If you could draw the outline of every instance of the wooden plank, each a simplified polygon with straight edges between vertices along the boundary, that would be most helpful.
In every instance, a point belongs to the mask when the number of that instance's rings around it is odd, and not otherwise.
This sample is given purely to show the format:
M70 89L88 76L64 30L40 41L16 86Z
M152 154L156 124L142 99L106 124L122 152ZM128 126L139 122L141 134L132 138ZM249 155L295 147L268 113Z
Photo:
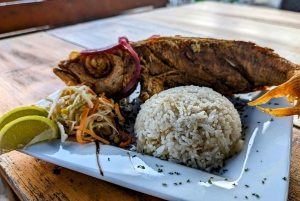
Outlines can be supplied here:
M26 201L50 200L53 201L90 201L94 200L101 201L116 201L120 200L127 201L138 201L142 200L157 201L161 200L161 199L109 183L83 174L78 173L68 169L46 162L16 151L14 151L7 154L1 155L0 166L0 173L11 186L20 199Z
M272 49L281 56L295 63L300 64L300 56L299 52L300 42L300 29L296 28L282 26L274 24L262 22L241 18L219 15L197 11L195 4L195 10L185 9L186 7L167 9L159 9L152 12L131 16L132 18L142 20L172 28L180 29L207 37L214 38L237 40L250 41L255 43L261 46L268 47ZM300 12L298 16L300 20Z
M293 130L292 147L292 152L291 156L292 160L291 159L290 178L289 193L288 197L288 201L298 201L300 198L300 129L296 127L295 126Z
M90 48L97 48L111 45L112 44L117 43L118 37L122 36L126 36L129 40L134 41L141 40L152 36L158 34L171 36L176 34L188 36L198 36L200 35L191 32L180 29L175 28L171 28L167 26L159 25L156 23L146 22L137 18L133 19L129 17L124 16L120 17L113 17L80 24L80 26L76 25L47 31L47 33L72 43L83 47Z
M100 1L96 0L53 0L51 1L46 1L27 3L23 3L11 5L5 5L0 6L0 33L4 33L31 28L44 26L55 27L63 26L68 24L72 24L110 16L119 15L123 11L134 8L151 5L154 7L161 7L166 5L168 1L166 0L127 0L125 4L123 0L104 0Z
M0 0L0 3L9 3L19 1L17 0Z
M63 41L44 33L37 33L15 38L0 40L0 66L1 72L0 79L1 83L0 94L10 94L6 96L0 96L0 115L1 115L16 107L24 105L31 105L65 86L63 82L52 73L52 68L57 66L57 65L62 58L67 58L69 53L73 50L81 50L81 48L72 44Z
M124 17L120 20L117 18L112 18L84 23L79 26L71 26L53 30L48 32L53 35L60 38L85 47L90 48L102 47L116 42L119 36L126 36L132 41L144 39L154 34L165 35L171 35L194 36L214 38L236 40L251 41L261 46L272 48L281 56L295 63L300 64L300 56L299 52L300 42L300 29L247 19L214 14L207 12L202 12L196 8L198 4L195 4L195 8L190 10L190 6L184 6L173 8L165 8L157 9L151 12L137 14ZM300 12L298 15L300 20Z
M62 58L66 58L72 50L81 50L82 48L56 38L44 33L37 33L15 38L0 40L0 67L2 72L0 76L1 83L0 94L10 94L6 96L0 96L0 116L12 109L24 105L30 105L61 88L66 85L52 73L52 68L57 65ZM0 171L2 175L12 187L21 200L118 200L122 197L122 200L159 200L159 199L93 178L64 168L60 168L61 174L57 175L53 174L53 170L59 167L49 163L40 161L34 158L18 152L11 152L0 156Z
M203 12L213 14L232 17L241 18L273 24L278 24L282 26L287 26L291 27L300 28L300 22L299 13L295 12L279 10L279 9L264 7L252 6L246 5L232 4L217 2L204 1L194 4L184 6L184 9L188 10L192 10L203 13Z

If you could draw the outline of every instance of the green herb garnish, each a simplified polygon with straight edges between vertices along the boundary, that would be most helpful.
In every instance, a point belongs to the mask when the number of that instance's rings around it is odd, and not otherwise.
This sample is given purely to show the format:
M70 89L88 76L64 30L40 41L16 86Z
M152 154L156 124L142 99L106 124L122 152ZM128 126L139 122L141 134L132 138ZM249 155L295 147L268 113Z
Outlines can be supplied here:
M139 165L138 164L137 168L145 169L145 166Z

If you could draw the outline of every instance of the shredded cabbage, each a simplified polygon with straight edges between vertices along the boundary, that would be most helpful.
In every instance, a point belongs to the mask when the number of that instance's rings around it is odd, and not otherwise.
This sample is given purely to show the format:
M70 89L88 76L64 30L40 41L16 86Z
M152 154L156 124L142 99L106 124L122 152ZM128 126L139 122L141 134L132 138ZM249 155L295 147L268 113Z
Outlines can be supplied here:
M68 86L63 89L59 92L57 97L53 99L47 98L48 103L45 108L49 113L48 117L57 122L60 128L61 136L61 142L65 141L68 136L74 135L78 135L78 129L83 129L80 133L82 140L87 142L95 140L95 136L87 133L87 129L101 138L105 139L109 141L113 140L114 142L116 136L118 133L116 126L116 121L120 114L116 114L116 105L112 99L106 99L103 93L99 98L88 86L83 85L81 86ZM82 123L83 118L83 113L87 107L90 109L87 117L85 117L86 121L82 124L83 128L80 127Z

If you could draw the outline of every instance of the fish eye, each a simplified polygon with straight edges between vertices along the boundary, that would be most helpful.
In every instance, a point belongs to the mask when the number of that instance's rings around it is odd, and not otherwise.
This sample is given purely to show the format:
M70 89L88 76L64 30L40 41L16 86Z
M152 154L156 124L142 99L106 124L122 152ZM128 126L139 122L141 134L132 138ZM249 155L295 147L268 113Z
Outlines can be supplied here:
M101 78L106 76L110 73L112 69L111 66L112 66L110 61L108 57L102 54L97 54L99 55L92 55L87 57L85 61L85 65L88 71L96 78Z

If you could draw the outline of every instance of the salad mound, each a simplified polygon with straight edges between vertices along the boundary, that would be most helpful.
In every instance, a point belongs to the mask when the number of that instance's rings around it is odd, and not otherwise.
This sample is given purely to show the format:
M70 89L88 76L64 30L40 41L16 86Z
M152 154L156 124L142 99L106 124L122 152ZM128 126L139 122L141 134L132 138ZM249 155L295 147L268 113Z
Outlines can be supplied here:
M123 125L125 120L123 116L121 115L118 103L115 103L113 99L106 98L104 93L99 96L97 96L88 86L83 85L79 86L68 86L58 92L57 98L46 98L47 103L45 108L49 113L48 117L57 123L60 129L62 143L70 136L76 136L76 140L80 143L86 143L98 140L106 144L114 143L120 147L126 147L131 141L131 137L125 133L117 130L117 125Z

